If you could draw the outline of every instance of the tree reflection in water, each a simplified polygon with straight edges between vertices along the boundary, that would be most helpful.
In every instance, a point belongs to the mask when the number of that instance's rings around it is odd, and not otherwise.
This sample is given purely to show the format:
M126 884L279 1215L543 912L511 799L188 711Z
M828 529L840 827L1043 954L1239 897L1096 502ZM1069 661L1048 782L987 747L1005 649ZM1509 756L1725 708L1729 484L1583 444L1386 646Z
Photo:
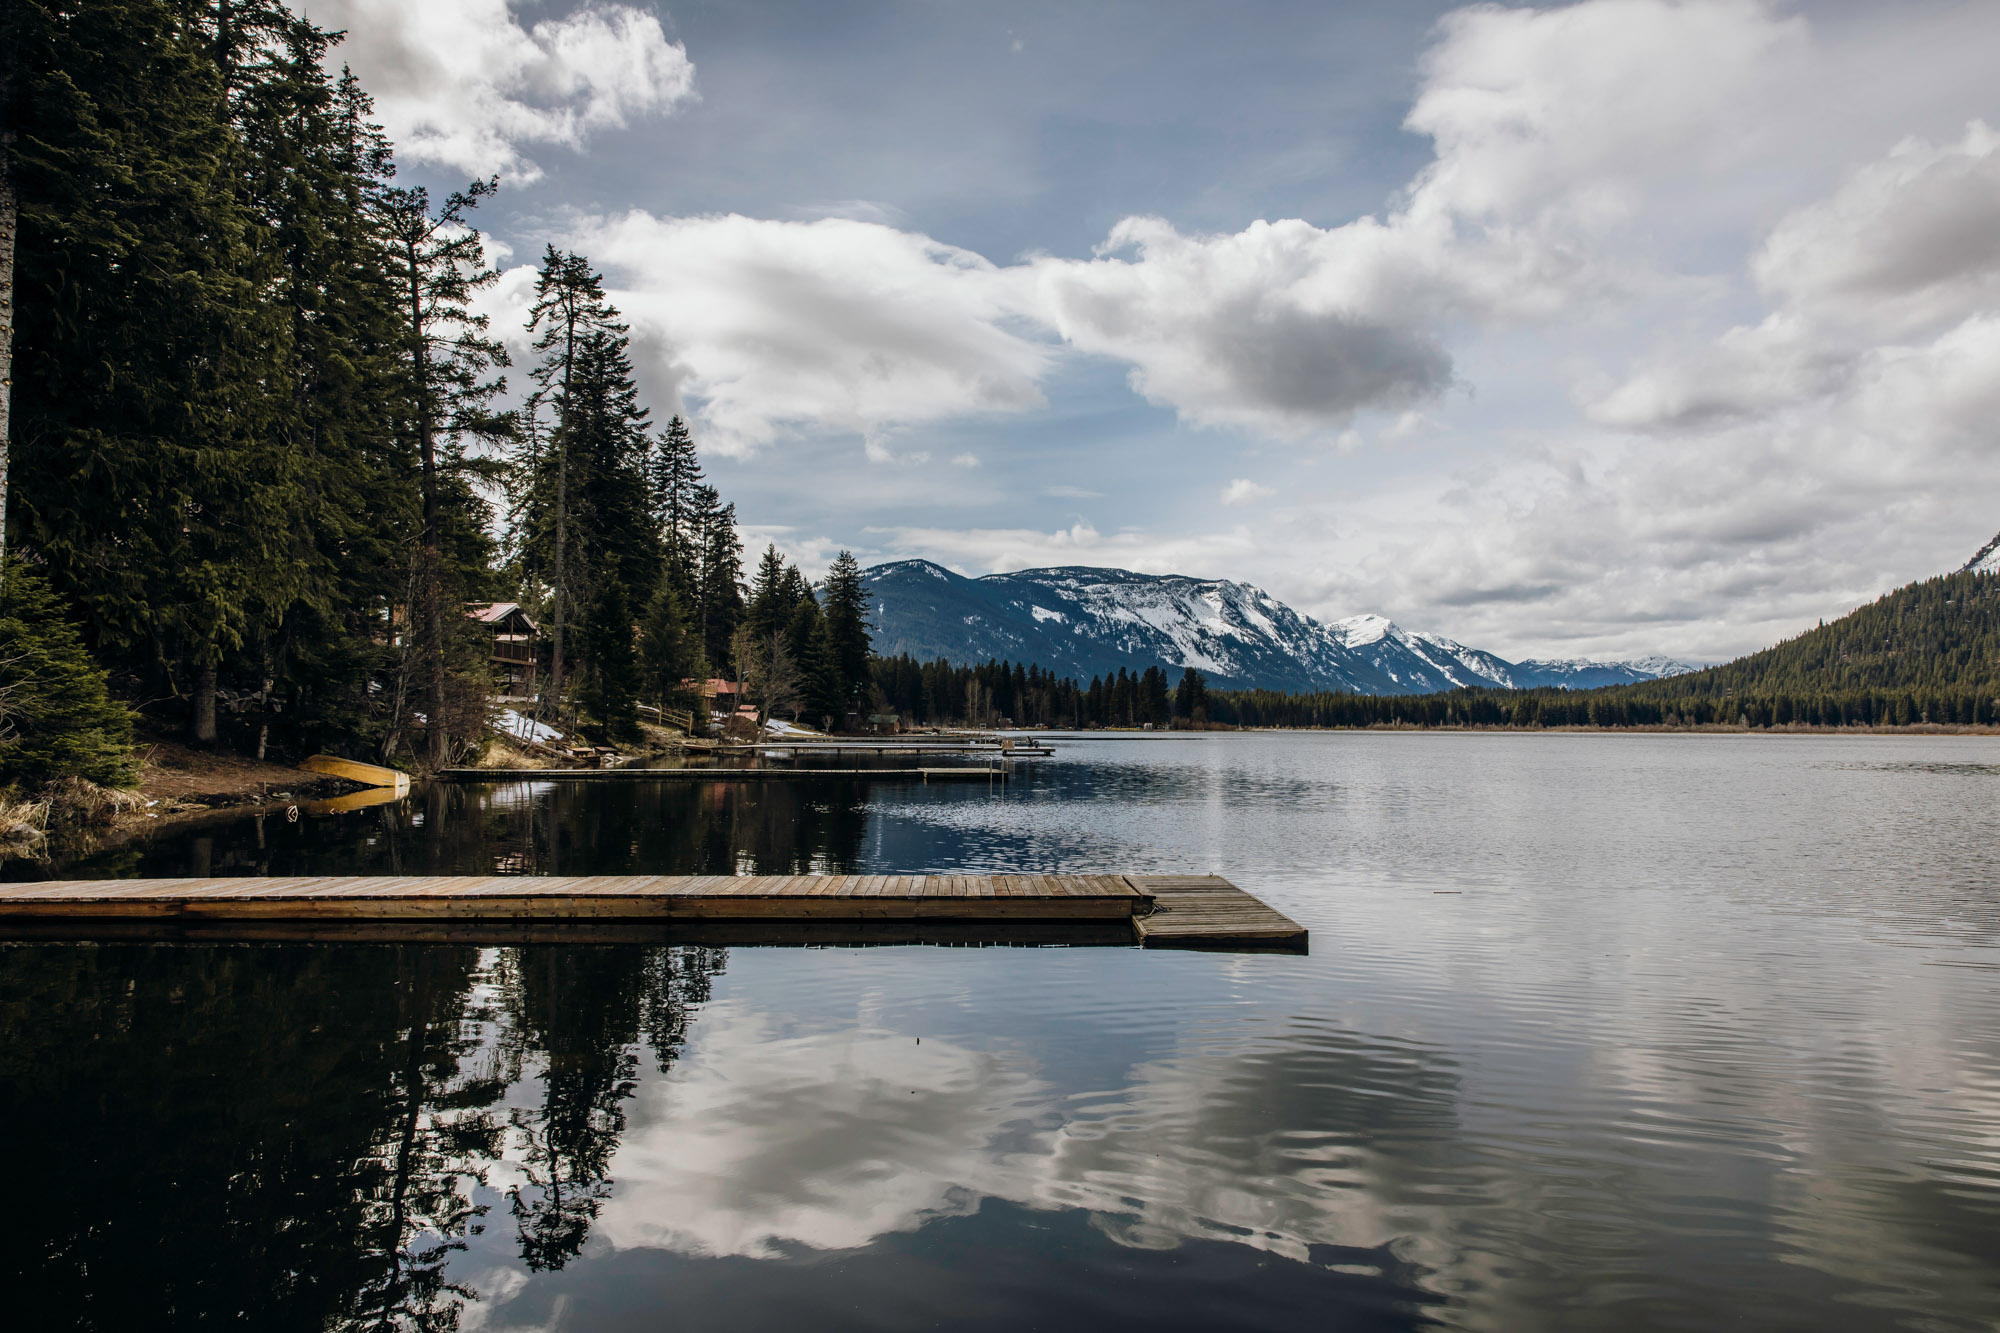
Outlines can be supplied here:
M200 946L86 944L4 946L0 956L0 1131L17 1150L17 1198L33 1202L7 1211L0 1269L17 1326L101 1329L212 1327L451 1330L476 1292L447 1276L448 1260L486 1225L474 1193L505 1154L522 1153L527 1181L510 1194L523 1260L533 1269L559 1268L580 1249L611 1182L608 1171L643 1051L666 1070L725 955L696 947L489 950L404 945ZM541 1088L537 1106L499 1113L529 1069Z
M540 1054L542 1095L538 1108L515 1108L509 1121L518 1138L523 1183L508 1191L522 1257L532 1272L559 1269L579 1252L612 1186L608 1164L626 1127L624 1104L637 1088L640 1045L650 1046L662 1074L668 1070L685 1037L689 1009L708 999L710 977L721 967L719 950L546 947L509 951L500 988L510 1021L501 1048L515 1071Z
M300 817L294 822L266 815L171 834L65 863L61 878L253 875L660 874L768 873L775 874L853 873L860 869L871 787L855 780L763 783L511 782L471 785L428 784L404 800L345 815ZM29 863L9 863L9 873L41 873Z

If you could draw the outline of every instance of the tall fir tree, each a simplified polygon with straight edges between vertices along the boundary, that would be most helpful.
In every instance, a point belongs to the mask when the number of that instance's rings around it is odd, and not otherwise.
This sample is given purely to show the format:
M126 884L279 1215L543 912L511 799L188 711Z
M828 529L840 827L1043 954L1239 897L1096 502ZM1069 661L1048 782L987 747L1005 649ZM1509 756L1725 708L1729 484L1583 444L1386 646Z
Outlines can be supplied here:
M650 701L658 708L680 707L698 711L699 697L691 697L685 682L706 678L708 671L701 644L671 579L661 577L640 621L638 644L641 685Z
M463 570L447 559L447 529L453 525L450 509L462 508L469 493L467 439L503 439L510 431L510 420L492 413L491 402L505 387L504 379L489 373L510 360L503 345L487 336L488 318L470 308L474 295L499 277L486 262L481 234L468 224L471 211L498 186L489 179L452 193L435 210L424 187L382 189L377 201L397 303L400 372L405 386L404 433L417 455L421 526L412 577L418 674L426 713L426 760L441 767L448 758L447 642L462 626Z
M236 111L250 162L249 190L282 258L281 281L269 294L284 318L285 338L272 375L274 430L295 457L302 480L297 520L288 527L304 576L289 606L275 608L236 666L261 701L257 753L261 758L274 720L284 722L293 744L313 744L314 735L357 736L375 725L368 682L390 664L377 637L387 609L404 601L410 550L421 538L416 453L403 422L412 414L399 356L402 345L395 290L390 286L382 193L395 170L389 144L372 118L372 104L350 70L331 80L323 70L332 38L282 10L266 17L261 79L244 87Z
M745 612L745 624L761 638L784 629L788 625L796 600L793 572L773 545L767 545L751 584Z
M844 698L843 712L862 706L872 679L869 665L872 645L867 609L867 596L857 560L849 551L841 550L833 562L823 585L822 605L836 674Z
M560 707L572 655L568 629L584 607L594 616L617 602L603 600L602 581L615 578L624 584L620 599L627 607L652 589L660 564L660 545L647 472L646 410L638 402L627 331L586 257L549 247L545 254L527 327L536 335L535 402L548 411L549 424L518 460L524 465L516 509L516 556L524 570L547 580L553 653L547 698Z
M688 539L695 489L703 484L703 474L691 433L682 416L674 415L658 436L649 457L649 488L671 572L677 572L679 594L686 599L692 592L693 570L699 559L689 551Z
M642 687L641 667L635 643L633 616L622 577L611 576L600 579L584 627L586 654L586 707L601 738L617 744L639 740L641 734L635 705Z
M724 667L732 662L735 636L742 619L744 602L740 583L742 548L736 525L734 503L723 503L715 489L704 485L695 488L690 522L692 545L699 558L694 574L696 618L702 633L705 652L712 663Z

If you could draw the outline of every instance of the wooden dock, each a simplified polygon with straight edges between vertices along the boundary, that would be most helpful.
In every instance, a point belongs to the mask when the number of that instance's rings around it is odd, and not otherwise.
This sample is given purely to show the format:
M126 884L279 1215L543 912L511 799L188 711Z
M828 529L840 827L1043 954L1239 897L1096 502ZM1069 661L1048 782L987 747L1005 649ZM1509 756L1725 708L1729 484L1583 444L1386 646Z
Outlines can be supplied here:
M663 768L631 767L601 768L507 769L445 768L433 774L438 779L459 782L495 782L570 780L645 780L727 782L839 778L877 780L900 779L925 782L940 781L1006 781L1006 771L998 766L964 766L948 767L890 768L723 768L719 767Z
M1149 947L1306 950L1306 931L1226 880L1215 877L1012 875L263 877L103 880L0 884L0 936L43 938L140 935L208 939L393 939L480 942L684 940L725 943L1140 943Z
M1238 950L1262 949L1305 952L1308 933L1298 924L1224 878L1216 876L1132 876L1130 881L1153 900L1147 913L1134 918L1135 931L1144 947Z

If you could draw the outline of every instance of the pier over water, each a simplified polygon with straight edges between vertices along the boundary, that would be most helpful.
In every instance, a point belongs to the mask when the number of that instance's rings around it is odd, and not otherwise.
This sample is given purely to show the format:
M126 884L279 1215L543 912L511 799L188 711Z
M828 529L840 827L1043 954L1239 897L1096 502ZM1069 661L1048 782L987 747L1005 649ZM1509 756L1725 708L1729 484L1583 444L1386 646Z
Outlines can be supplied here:
M331 937L432 938L442 926L448 935L594 939L677 928L794 926L796 942L868 942L888 926L886 943L926 938L911 926L940 927L939 942L1118 943L1160 947L1304 951L1308 933L1297 924L1219 876L1001 875L403 876L234 877L58 881L0 886L0 935L191 934L204 938L308 938L321 929ZM737 929L723 934L752 943L759 935ZM773 942L792 942L779 930Z

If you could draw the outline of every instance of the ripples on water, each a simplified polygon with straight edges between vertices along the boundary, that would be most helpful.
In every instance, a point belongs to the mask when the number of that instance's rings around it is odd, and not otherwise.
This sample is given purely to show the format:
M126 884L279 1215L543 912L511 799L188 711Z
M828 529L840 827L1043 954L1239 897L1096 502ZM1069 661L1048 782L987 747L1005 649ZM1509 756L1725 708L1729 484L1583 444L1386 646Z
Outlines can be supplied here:
M442 790L345 816L222 825L116 853L65 874L1029 870L1222 871L1311 927L1310 958L1072 950L26 945L0 950L0 1123L17 1152L6 1283L51 1327L468 1328L850 1327L1991 1329L2000 1319L1999 743L1985 738L1358 735L1182 737L1075 744L995 794L965 786L525 784Z

